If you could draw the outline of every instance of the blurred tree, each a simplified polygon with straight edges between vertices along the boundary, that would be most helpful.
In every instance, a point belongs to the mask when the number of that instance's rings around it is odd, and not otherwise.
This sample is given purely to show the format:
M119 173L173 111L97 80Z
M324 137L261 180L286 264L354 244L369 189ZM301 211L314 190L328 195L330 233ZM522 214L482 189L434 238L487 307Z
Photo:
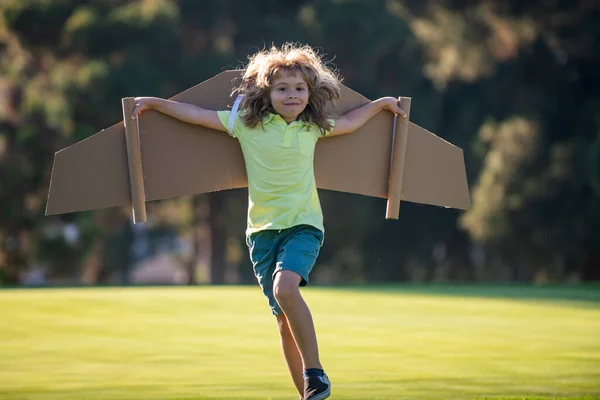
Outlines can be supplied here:
M468 157L471 176L478 176L473 192L473 207L460 221L474 241L483 244L511 267L514 280L531 280L537 275L541 279L562 279L581 268L584 260L595 250L600 221L593 189L597 184L598 175L593 172L597 162L595 150L600 126L593 116L600 113L599 84L597 70L600 63L598 3L594 1L462 2L441 0L424 4L406 0L403 10L411 15L413 30L429 54L425 71L450 100L440 120L451 130L473 139L474 150Z
M106 261L112 259L111 251L118 251L115 246L93 245L97 241L109 240L111 226L120 226L125 215L115 210L104 210L94 214L95 223L88 224L90 215L85 213L49 218L44 217L44 206L54 152L94 133L98 128L107 126L120 119L119 98L149 90L161 93L167 88L169 80L179 65L177 9L170 1L100 1L90 2L68 1L10 1L3 2L0 14L2 51L3 102L0 116L2 151L0 157L0 201L1 263L6 281L16 283L20 271L25 271L29 259L49 258L41 261L56 264L63 258L52 258L51 253L36 253L35 248L24 246L27 242L42 243L48 239L47 228L50 221L75 221L85 230L80 237L86 243L65 243L65 248L77 255L76 259L88 255L88 249L97 249ZM65 268L60 265L54 265L49 277ZM68 268L71 277L80 265L72 265Z
M600 192L600 109L597 71L600 61L597 2L593 0L563 1L458 1L454 0L280 1L110 0L4 0L0 12L0 281L15 283L26 269L38 265L51 271L50 277L72 279L85 264L84 282L108 279L126 256L128 210L113 209L44 218L43 211L54 152L91 135L121 118L120 97L143 95L169 97L222 71L242 66L248 54L269 45L295 40L317 48L341 71L346 85L370 98L393 94L413 97L412 120L464 149L468 175L472 186L473 208L466 213L403 202L400 221L384 221L385 200L330 192L321 193L327 232L317 278L330 281L484 279L510 276L514 279L561 279L575 274L592 280L598 255L596 242L600 232L600 212L596 206ZM178 225L180 234L191 239L193 254L186 264L193 283L202 246L210 241L213 281L253 280L244 245L246 194L242 190L183 199L178 218L154 218L161 223ZM151 204L157 210L172 203L168 200ZM213 232L207 240L206 226ZM507 271L494 271L500 265Z

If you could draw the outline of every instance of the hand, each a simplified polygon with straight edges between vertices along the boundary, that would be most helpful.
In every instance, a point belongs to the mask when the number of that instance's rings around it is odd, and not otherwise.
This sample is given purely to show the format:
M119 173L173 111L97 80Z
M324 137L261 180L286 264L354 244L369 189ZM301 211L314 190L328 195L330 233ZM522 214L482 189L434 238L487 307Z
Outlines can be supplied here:
M399 106L399 99L397 99L393 97L386 97L382 99L384 104L384 109L385 109L391 112L399 115L403 118L407 117L405 112Z
M144 97L136 97L135 99L135 103L136 105L133 110L131 115L131 119L135 119L144 112L152 108L151 99L152 98Z

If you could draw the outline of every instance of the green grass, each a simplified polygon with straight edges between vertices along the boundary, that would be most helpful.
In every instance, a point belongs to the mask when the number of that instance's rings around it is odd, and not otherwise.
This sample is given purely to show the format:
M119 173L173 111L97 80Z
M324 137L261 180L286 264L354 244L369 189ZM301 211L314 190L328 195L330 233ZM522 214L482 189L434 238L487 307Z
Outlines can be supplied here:
M333 399L544 399L600 399L600 290L596 288L550 288L459 286L370 286L338 288L308 288L303 292L312 309L318 333L322 361L333 383ZM205 287L0 290L0 400L173 399L297 399L281 355L275 323L257 287Z

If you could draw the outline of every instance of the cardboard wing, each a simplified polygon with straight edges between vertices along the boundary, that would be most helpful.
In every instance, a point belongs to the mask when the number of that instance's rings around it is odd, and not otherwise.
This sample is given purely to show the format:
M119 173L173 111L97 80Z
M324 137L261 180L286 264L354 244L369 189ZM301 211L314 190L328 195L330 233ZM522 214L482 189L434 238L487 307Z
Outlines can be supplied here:
M129 118L133 105L133 98L123 99L123 121L56 153L51 178L46 213L48 215L128 205L133 205L134 222L145 221L145 202L182 196L246 187L247 180L243 156L237 140L222 132L182 122L155 111L146 112L136 121ZM397 118L390 112L382 111L354 133L318 140L315 156L315 175L318 188L365 195L389 199L386 218L398 218L400 200L461 209L469 209L470 201L462 150L403 118ZM233 103L231 95L234 80L240 77L241 70L224 72L175 96L173 100L195 104L207 109L225 109ZM366 98L344 86L339 100L331 111L339 115L369 102ZM410 111L410 98L401 98L401 105L405 111Z

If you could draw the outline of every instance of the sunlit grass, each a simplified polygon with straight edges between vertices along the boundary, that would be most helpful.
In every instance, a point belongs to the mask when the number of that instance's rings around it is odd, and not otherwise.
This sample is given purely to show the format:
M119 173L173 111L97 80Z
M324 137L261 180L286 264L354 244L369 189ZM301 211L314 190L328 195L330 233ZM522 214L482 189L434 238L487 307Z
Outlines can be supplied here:
M585 399L600 398L600 293L596 290L558 288L426 287L401 286L395 287L309 288L303 292L312 309L319 336L322 361L333 383L332 399ZM0 291L0 399L54 400L115 399L298 399L281 356L275 323L257 287L178 287L174 288L121 288L10 290Z

